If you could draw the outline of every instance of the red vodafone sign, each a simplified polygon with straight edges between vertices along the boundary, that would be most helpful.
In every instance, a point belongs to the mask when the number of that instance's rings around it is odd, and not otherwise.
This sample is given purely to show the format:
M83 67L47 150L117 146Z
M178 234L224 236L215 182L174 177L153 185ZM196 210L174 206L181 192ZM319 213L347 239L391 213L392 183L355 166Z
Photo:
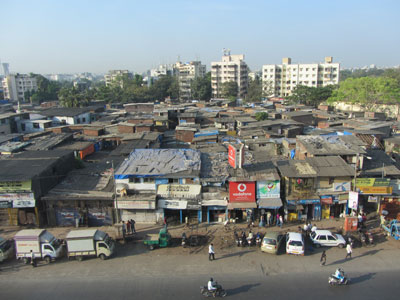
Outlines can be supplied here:
M232 202L255 202L255 182L229 182L229 193L230 197L229 201Z
M234 168L236 168L236 150L234 146L233 145L229 145L228 150L228 161L230 166Z

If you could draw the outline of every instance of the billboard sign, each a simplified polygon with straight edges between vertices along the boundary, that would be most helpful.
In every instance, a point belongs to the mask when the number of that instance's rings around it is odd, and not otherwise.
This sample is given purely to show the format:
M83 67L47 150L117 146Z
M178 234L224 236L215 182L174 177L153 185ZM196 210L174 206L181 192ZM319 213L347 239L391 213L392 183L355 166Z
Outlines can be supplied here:
M24 192L31 192L31 181L2 181L4 182L0 182L0 193L5 193Z
M236 149L233 145L229 145L228 150L228 161L230 166L234 168L236 168L236 156L237 154Z
M255 202L255 182L229 182L229 194L230 196L229 201L232 202Z
M357 210L358 206L358 195L360 195L356 192L350 191L349 194L348 207L354 210Z
M257 181L257 198L280 198L280 180L271 180L269 181Z

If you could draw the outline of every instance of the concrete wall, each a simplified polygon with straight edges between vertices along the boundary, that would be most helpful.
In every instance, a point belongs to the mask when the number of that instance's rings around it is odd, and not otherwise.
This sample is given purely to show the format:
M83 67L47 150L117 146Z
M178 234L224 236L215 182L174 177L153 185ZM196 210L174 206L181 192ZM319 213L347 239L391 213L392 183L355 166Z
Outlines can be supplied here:
M368 109L369 111L382 112L386 113L386 116L389 117L393 118L397 118L398 114L399 114L400 106L398 105L397 105L375 104L377 105L373 105ZM366 108L360 105L356 104L351 104L343 102L336 102L335 104L335 108L336 110L347 111L362 112L367 110Z

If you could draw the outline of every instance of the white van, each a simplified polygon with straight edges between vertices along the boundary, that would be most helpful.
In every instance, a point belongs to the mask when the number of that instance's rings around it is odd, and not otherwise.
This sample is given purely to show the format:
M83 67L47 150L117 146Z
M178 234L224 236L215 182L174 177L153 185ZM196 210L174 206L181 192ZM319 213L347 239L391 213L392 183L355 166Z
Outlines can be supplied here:
M286 252L287 254L304 255L304 251L305 247L304 240L302 234L294 232L288 232L286 235Z

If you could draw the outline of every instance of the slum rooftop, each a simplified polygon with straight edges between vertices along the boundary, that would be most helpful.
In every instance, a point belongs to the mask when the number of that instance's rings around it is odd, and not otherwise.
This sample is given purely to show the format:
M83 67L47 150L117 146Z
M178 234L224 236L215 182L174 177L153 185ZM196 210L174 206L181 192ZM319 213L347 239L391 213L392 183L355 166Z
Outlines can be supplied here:
M200 152L192 149L135 149L116 171L116 178L128 178L131 176L174 176L199 176L201 165Z
M366 144L356 137L352 135L334 136L315 136L301 135L297 136L297 140L302 143L307 152L308 153L314 155L346 155L365 154L366 152L362 147L366 145Z

